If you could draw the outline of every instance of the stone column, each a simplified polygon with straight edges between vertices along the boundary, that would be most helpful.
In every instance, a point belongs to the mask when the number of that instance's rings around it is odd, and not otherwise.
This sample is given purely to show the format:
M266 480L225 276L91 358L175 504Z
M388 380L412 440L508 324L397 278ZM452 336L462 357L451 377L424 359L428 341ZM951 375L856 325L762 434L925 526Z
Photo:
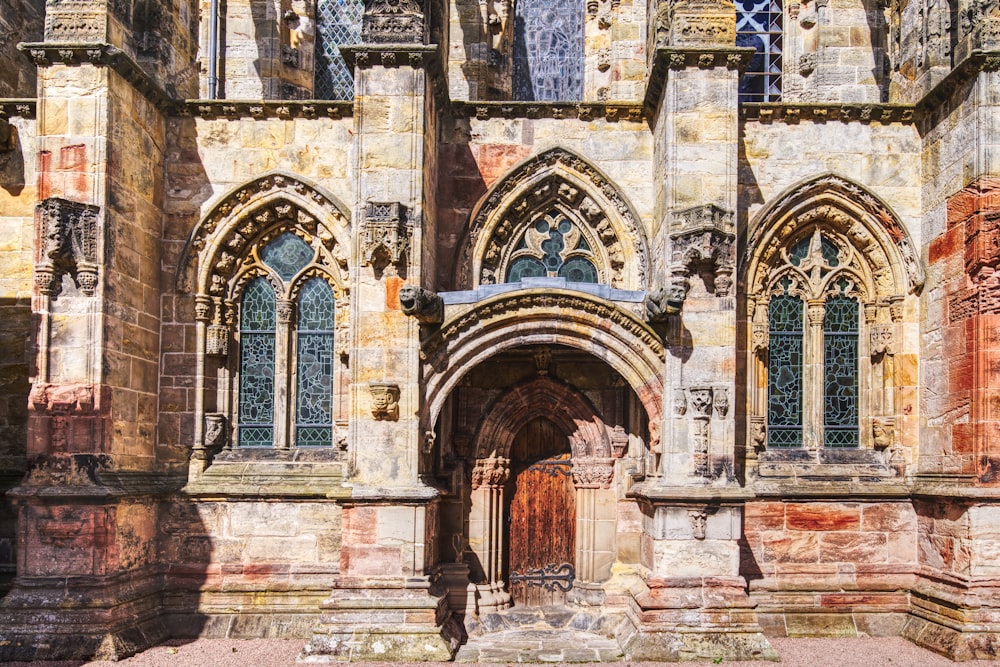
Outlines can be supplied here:
M430 576L436 564L437 491L421 483L421 460L433 446L433 434L421 431L420 322L402 311L399 292L406 286L418 286L432 269L433 255L421 243L425 233L433 235L433 202L426 179L428 137L435 137L434 80L440 90L442 74L435 66L438 46L427 44L423 2L410 0L394 3L366 0L362 26L362 44L349 50L355 73L355 122L357 197L354 229L356 268L352 273L351 300L350 498L344 500L344 524L340 574L303 658L310 661L365 660L449 660L457 648L461 629L448 610L447 595L432 591Z
M575 578L574 587L568 596L572 601L600 605L603 601L603 592L599 583L610 578L612 565L615 559L616 499L612 484L614 477L614 458L574 458L572 469L573 480L576 491L576 531Z
M502 458L491 458L478 461L472 473L471 510L469 520L469 547L481 564L483 581L477 584L478 595L477 608L480 615L510 607L511 598L503 582L502 560L505 548L503 537L504 519L504 487L509 476L509 460Z

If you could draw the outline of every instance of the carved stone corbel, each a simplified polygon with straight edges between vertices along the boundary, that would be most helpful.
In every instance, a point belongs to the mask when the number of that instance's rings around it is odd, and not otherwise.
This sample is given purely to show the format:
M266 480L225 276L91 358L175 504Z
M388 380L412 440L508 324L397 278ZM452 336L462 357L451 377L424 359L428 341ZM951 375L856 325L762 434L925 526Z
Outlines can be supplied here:
M573 482L577 489L589 488L594 489L602 488L609 489L614 476L614 460L609 458L577 458L573 460L572 471Z
M671 215L671 272L676 276L689 276L695 273L698 266L708 265L714 278L712 287L716 296L721 297L730 296L735 268L735 229L734 214L712 204L674 211Z
M420 324L427 325L439 324L443 321L444 313L444 306L443 299L434 292L417 286L408 285L401 288L399 296L402 312L406 315L415 317Z
M204 447L209 453L214 455L223 449L231 449L231 444L227 419L223 413L208 413L204 415Z
M366 208L361 234L361 266L374 265L378 260L378 256L383 255L387 262L401 268L405 267L410 247L412 232L407 219L407 208L398 202L381 203L371 201Z
M98 279L98 243L97 239L99 207L50 196L36 206L42 232L42 258L35 268L35 283L42 294L55 297L60 292L63 275L70 274L82 293L88 296L95 295Z
M873 419L872 430L872 438L873 448L879 451L883 451L891 447L895 443L896 437L896 420L891 417L877 417Z
M473 468L472 473L471 485L473 490L477 490L481 487L494 488L502 487L506 482L509 476L509 460L501 457L496 457L492 458L479 459Z
M372 397L371 409L373 417L377 420L384 421L397 421L399 417L399 409L400 389L398 384L392 383L370 382L368 387Z
M664 322L671 316L680 314L688 290L687 281L674 281L669 287L659 289L649 293L645 300L647 319L651 322Z

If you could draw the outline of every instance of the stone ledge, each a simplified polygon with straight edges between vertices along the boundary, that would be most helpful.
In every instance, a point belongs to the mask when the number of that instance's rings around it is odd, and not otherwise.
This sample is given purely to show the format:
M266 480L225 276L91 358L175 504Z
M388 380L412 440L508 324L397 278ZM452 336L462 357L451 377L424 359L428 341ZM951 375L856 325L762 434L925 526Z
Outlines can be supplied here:
M200 498L215 497L315 498L344 498L350 496L350 489L344 486L344 464L340 462L225 460L217 460L195 479L190 480L182 490L186 495Z
M301 118L310 119L327 118L335 120L352 116L354 111L354 101L308 100L259 100L209 99L207 100L185 100L176 112L181 116L190 116L207 119L221 118L232 119L242 118L265 119L277 118L286 120Z
M492 118L519 119L553 118L558 120L575 119L586 122L602 119L612 122L626 121L641 122L647 118L644 106L640 103L620 102L573 102L499 101L457 101L452 103L455 116L469 118L474 117L478 120L487 120Z
M803 120L817 123L836 122L847 123L856 122L888 125L892 123L912 124L914 120L916 107L912 105L893 104L831 103L807 103L779 102L775 103L744 103L739 106L742 119L747 122L796 124Z
M737 503L753 499L755 495L753 490L745 487L733 486L729 487L697 486L692 487L659 485L654 482L643 482L633 486L626 497L647 501L657 504L663 503L678 504L692 504L701 505L714 502Z

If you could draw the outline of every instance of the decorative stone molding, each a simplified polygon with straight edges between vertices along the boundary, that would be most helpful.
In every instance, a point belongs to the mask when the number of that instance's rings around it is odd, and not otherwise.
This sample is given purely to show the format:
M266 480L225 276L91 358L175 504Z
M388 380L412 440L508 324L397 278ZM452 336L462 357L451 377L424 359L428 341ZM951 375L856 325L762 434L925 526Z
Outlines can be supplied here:
M362 40L366 43L422 44L424 40L424 13L421 0L365 0L365 7L362 19Z
M66 274L71 275L84 295L94 296L98 280L98 221L100 207L53 197L49 197L36 206L42 234L42 257L35 270L35 283L41 293L53 297L61 291L62 277Z
M473 491L483 487L496 489L502 487L506 482L510 473L509 460L501 457L493 457L477 460L472 470L472 474L471 484Z
M29 394L29 401L35 412L42 412L48 414L93 414L99 409L97 392L94 385L82 384L62 384L36 383L32 388Z
M210 324L206 330L206 349L205 353L209 356L218 357L227 357L229 352L229 327L221 324Z
M397 202L368 202L365 211L365 218L361 232L361 266L374 266L380 255L387 262L400 268L406 267L412 232L405 206Z
M261 119L276 118L289 120L299 118L327 118L336 120L352 117L354 108L353 102L337 101L327 101L257 100L249 101L227 100L193 100L184 102L178 109L178 115L210 119L223 118L227 119L250 118Z
M588 121L604 119L613 122L643 122L647 117L644 105L624 102L587 103L549 102L540 101L530 102L505 101L501 102L478 101L474 103L457 101L451 103L455 117L475 118L479 120L487 120L493 118L515 119L522 118L551 118L559 120L575 118Z
M468 240L464 245L456 276L458 284L489 284L502 281L501 270L508 243L536 218L554 209L573 218L603 265L597 268L608 273L612 287L627 289L644 289L648 281L649 254L644 232L638 216L620 191L605 175L584 159L562 148L553 148L523 162L497 183L481 201L471 218Z
M236 286L235 281L243 259L252 247L263 247L271 239L288 230L320 240L320 262L328 273L323 276L332 281L338 294L347 291L346 281L335 271L346 273L350 254L350 219L345 207L331 196L289 174L275 173L258 178L226 195L193 230L178 264L177 290L227 299ZM239 283L252 276L244 275Z
M894 354L895 340L895 325L891 324L874 324L870 326L870 353L872 357L886 354L890 355Z
M614 476L614 460L609 458L573 458L571 470L574 484L577 489L610 489Z
M916 109L915 105L897 104L874 104L852 103L833 104L815 103L746 103L740 105L740 111L744 121L767 123L781 122L791 124L807 121L823 123L830 121L847 123L858 122L887 125L894 123L910 124L916 120Z
M751 340L751 352L758 353L765 351L769 348L770 338L770 330L767 324L755 323L752 325Z
M374 419L382 421L397 421L399 417L399 410L400 388L398 384L393 383L369 382L369 389L371 396L371 409Z
M400 289L399 296L402 312L406 315L414 317L422 324L427 325L439 324L443 321L444 311L443 299L434 292L417 286L407 285Z

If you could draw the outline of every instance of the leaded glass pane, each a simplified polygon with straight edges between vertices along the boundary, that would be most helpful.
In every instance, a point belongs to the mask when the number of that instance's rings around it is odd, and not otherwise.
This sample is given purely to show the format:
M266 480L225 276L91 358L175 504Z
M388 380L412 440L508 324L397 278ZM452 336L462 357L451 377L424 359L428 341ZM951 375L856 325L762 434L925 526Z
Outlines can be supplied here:
M800 447L802 443L803 343L803 303L801 299L788 295L780 295L770 299L769 310L768 408L768 447Z
M304 285L299 295L298 308L297 347L296 446L311 446L330 445L332 441L332 396L334 353L334 299L330 287L321 278L312 278Z
M339 50L340 46L357 44L361 42L361 28L363 8L363 0L318 0L316 8L316 48L314 94L315 99L350 100L354 98L354 87L353 74L348 67Z
M273 288L264 278L256 278L247 285L241 301L240 318L240 368L238 442L239 446L272 446L273 439L276 298Z
M515 100L536 101L579 101L583 96L584 42L584 3L579 0L522 0L516 3L513 69L513 92Z
M753 47L756 51L747 70L740 83L739 90L740 102L773 102L781 100L782 46L782 8L780 0L737 0L737 28L736 45L740 47Z
M824 360L825 392L824 419L825 447L857 447L859 443L858 415L859 381L858 331L859 323L859 305L856 300L839 294L827 300L824 322Z
M507 282L520 282L522 279L532 277L544 277L546 274L545 266L539 260L532 257L521 257L513 261L510 266L508 271Z
M558 275L571 282L588 283L598 283L598 274L594 265L586 259L577 257L568 260L559 270Z
M279 236L265 247L261 253L261 258L265 264L272 268L286 281L293 277L313 260L314 254L313 249L294 233L286 232Z

